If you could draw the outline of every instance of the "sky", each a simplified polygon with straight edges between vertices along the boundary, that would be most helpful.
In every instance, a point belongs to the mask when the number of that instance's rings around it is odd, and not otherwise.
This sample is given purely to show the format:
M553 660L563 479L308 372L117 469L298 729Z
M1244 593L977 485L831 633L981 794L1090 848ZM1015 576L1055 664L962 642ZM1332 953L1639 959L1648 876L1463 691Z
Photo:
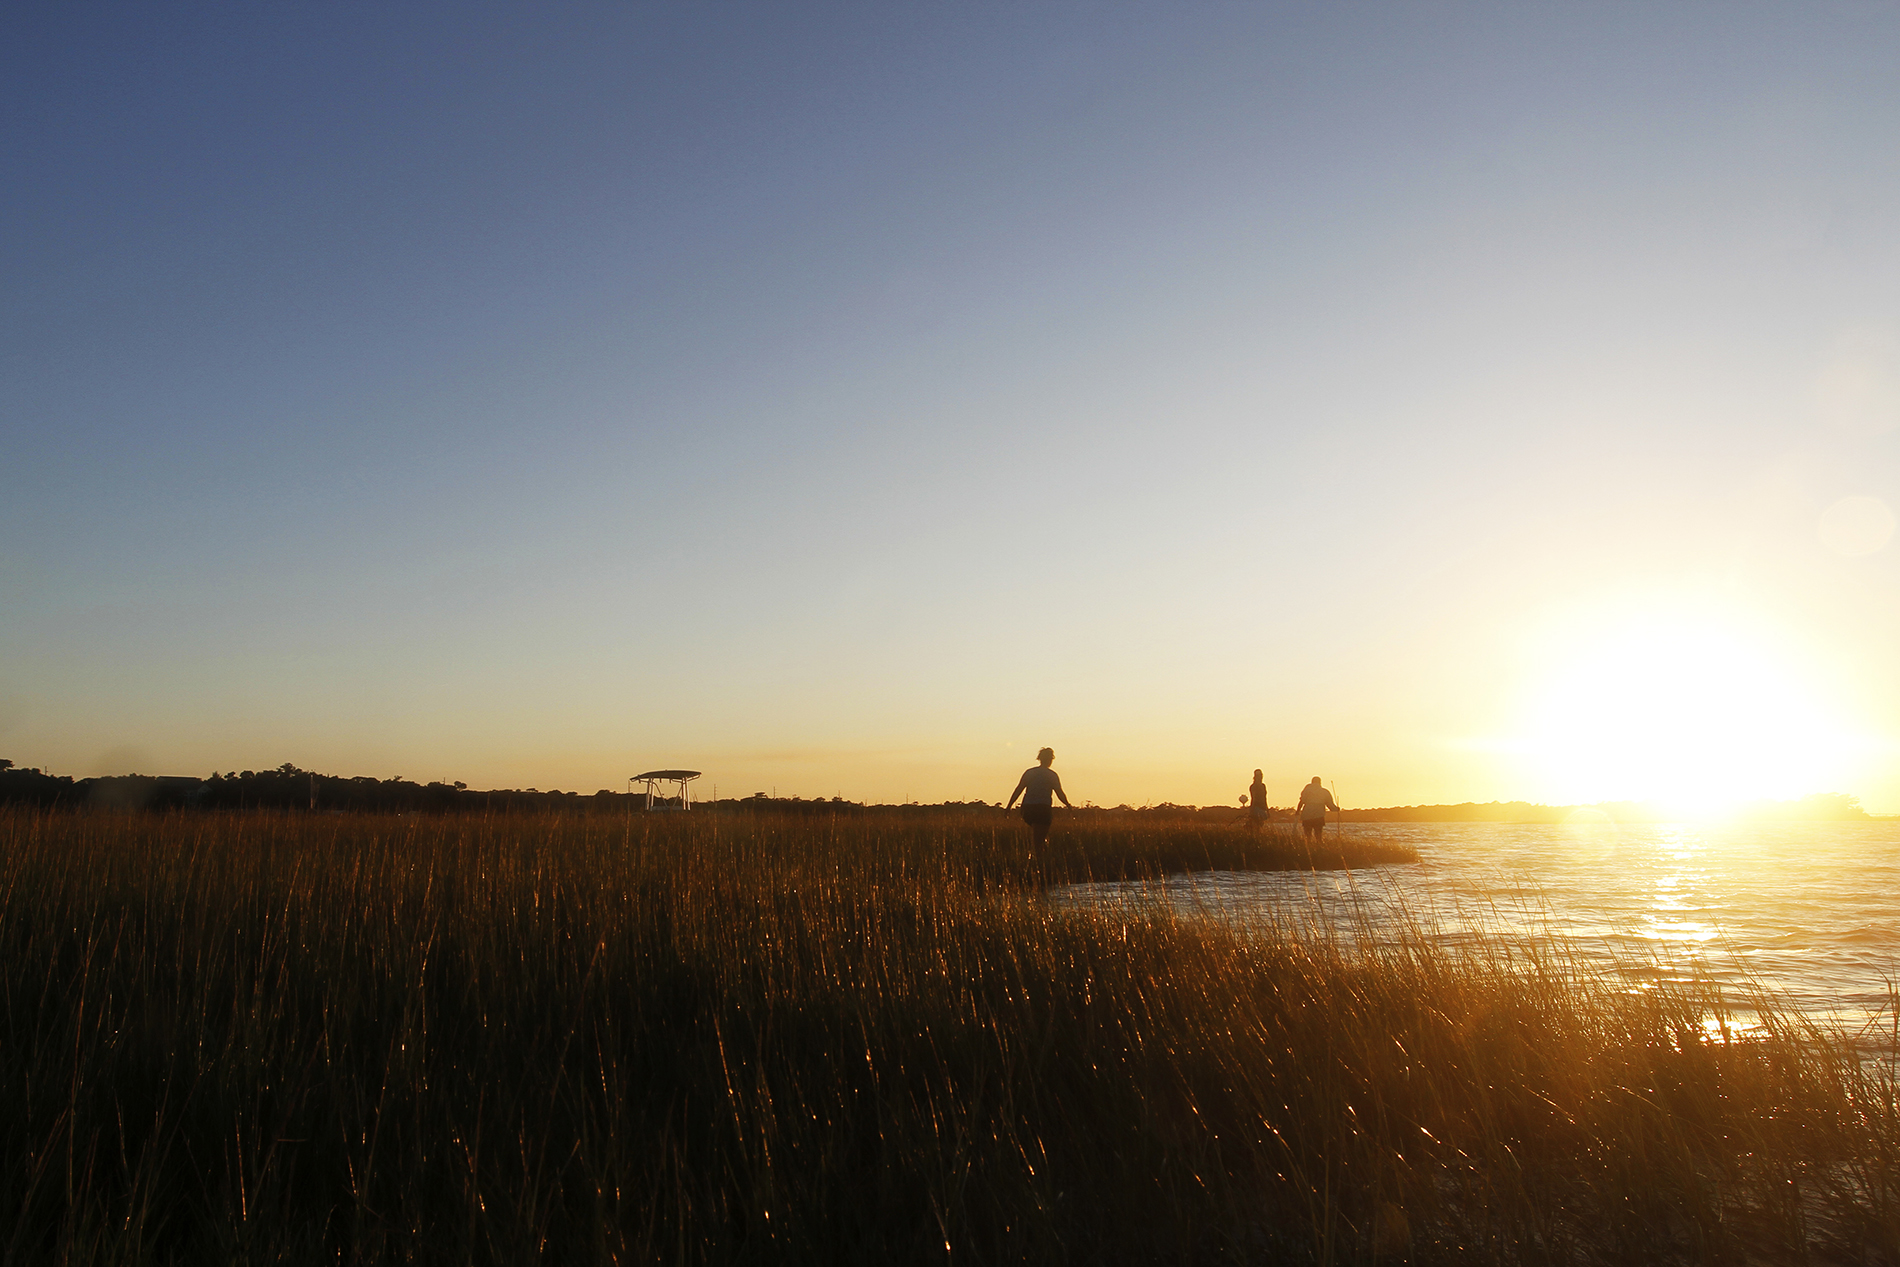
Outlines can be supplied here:
M591 792L655 766L704 770L700 793L1001 801L1044 743L1077 803L1232 803L1259 766L1280 803L1319 773L1345 805L1668 798L1705 805L1833 790L1900 811L1900 5L1809 5L23 5L10 8L0 58L0 757L70 775L303 769Z

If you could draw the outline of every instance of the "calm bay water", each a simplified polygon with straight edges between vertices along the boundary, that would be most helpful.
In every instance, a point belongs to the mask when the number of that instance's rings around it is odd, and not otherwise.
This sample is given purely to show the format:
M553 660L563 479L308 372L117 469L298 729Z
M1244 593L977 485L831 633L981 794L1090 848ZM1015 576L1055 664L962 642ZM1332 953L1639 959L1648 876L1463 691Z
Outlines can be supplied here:
M1739 995L1752 984L1769 990L1807 1017L1846 1029L1871 1049L1889 1047L1895 1035L1888 982L1900 983L1900 822L1717 825L1347 824L1346 837L1402 842L1417 848L1420 864L1348 872L1198 873L1151 885L1089 885L1067 890L1067 901L1164 901L1179 912L1247 924L1272 920L1321 927L1345 939L1395 939L1407 920L1452 948L1479 938L1520 942L1536 938L1638 990L1658 981L1708 979Z

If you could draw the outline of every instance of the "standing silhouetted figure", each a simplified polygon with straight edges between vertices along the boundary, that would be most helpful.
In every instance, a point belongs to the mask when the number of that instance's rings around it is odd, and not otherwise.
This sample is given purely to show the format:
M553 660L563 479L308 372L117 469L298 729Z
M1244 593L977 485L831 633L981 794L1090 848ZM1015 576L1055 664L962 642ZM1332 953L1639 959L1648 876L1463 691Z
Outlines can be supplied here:
M1258 832L1268 820L1269 811L1266 788L1261 769L1256 769L1253 773L1253 780L1248 790L1250 802L1248 814L1248 824L1253 831Z
M1073 808L1061 785L1060 777L1051 768L1054 757L1053 749L1044 746L1038 753L1039 765L1024 771L1005 808L1013 808L1019 795L1023 798L1022 817L1031 830L1034 846L1039 849L1046 843L1052 820L1052 798L1059 798L1066 807Z
M1322 784L1320 776L1313 776L1312 781L1301 790L1298 803L1300 821L1307 840L1312 843L1318 843L1322 838L1327 810L1339 810L1330 792Z

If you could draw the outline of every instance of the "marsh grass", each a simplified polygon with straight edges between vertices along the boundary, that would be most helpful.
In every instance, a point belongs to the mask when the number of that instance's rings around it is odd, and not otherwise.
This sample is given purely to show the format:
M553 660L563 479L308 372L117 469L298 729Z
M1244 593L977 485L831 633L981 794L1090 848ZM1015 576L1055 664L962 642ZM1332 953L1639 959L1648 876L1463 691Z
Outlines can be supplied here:
M1775 1012L1760 1041L1709 1041L1715 997L1679 989L1629 993L1549 954L1440 952L1423 935L1369 947L1266 925L1247 932L1151 910L1062 908L1041 896L1047 882L1165 870L1191 857L1290 845L1154 829L1076 827L1038 860L1001 818L544 817L494 819L0 813L0 1254L6 1263L1051 1262L1610 1262L1877 1261L1898 1243L1892 1070Z

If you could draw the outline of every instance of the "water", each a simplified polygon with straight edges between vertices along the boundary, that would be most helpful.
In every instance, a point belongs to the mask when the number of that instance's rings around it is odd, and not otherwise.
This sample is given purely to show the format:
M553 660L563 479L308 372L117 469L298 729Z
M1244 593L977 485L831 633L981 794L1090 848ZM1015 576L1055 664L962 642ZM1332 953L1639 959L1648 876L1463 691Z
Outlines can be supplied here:
M1888 983L1900 983L1900 822L1622 826L1604 822L1579 825L1483 824L1347 824L1346 837L1411 844L1421 863L1348 872L1196 873L1149 885L1078 885L1061 895L1072 902L1164 901L1180 913L1240 923L1319 923L1342 938L1397 938L1408 921L1444 945L1537 939L1637 990L1667 981L1709 980L1736 998L1762 987L1803 1016L1853 1035L1870 1050L1892 1047L1895 1021Z

